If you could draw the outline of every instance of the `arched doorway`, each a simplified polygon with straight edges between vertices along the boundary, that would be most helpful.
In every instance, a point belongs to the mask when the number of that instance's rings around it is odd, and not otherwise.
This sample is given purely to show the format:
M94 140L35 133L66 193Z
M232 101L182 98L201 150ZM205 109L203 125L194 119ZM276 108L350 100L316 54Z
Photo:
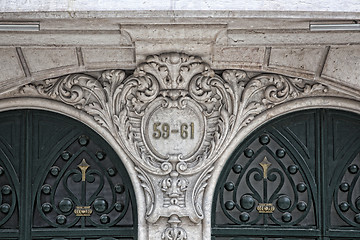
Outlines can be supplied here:
M79 122L62 115L45 111L31 110L17 110L0 113L0 186L1 190L0 201L0 239L76 239L80 240L97 239L137 239L137 216L135 196L129 177L121 161L114 151L102 138L89 128Z
M353 239L360 236L360 153L360 115L336 110L317 109L292 113L278 118L268 123L251 134L243 143L238 146L226 164L220 176L216 189L213 201L212 222L212 239L249 239L253 240L294 239Z

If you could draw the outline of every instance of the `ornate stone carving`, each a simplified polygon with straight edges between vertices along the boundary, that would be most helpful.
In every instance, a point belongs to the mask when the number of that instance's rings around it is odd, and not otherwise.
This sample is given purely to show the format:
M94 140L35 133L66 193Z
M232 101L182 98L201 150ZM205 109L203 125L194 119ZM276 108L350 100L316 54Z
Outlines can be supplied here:
M164 198L163 205L164 207L168 207L172 205L176 205L180 207L185 207L185 196L184 194L186 191L189 183L187 179L182 177L178 177L178 174L171 174L170 177L166 178L161 181L161 189L164 193Z
M152 182L144 171L137 167L135 167L135 169L138 173L138 175L137 175L141 183L141 185L144 190L146 202L146 217L148 218L153 211L155 200L155 191Z
M206 188L208 179L211 177L211 172L213 171L214 167L211 166L202 173L201 174L197 180L195 184L194 190L192 196L193 202L192 202L194 210L195 208L197 218L196 219L192 219L193 222L197 222L199 219L203 219L204 216L202 208L203 196L205 188Z
M162 239L163 240L184 240L188 239L186 231L182 228L178 226L181 222L181 221L176 215L172 215L169 219L168 222L170 225L170 227L166 228L161 237Z
M89 114L103 127L109 131L134 162L138 176L145 193L147 211L146 215L148 222L155 222L161 217L169 218L170 228L165 229L162 239L186 239L186 231L178 226L181 217L187 217L195 223L199 223L203 218L202 203L203 193L212 172L214 163L239 131L245 127L258 115L267 109L290 100L308 96L329 95L335 92L328 87L313 81L273 74L249 73L239 70L227 70L222 72L222 76L218 75L205 63L200 58L177 53L150 56L128 77L123 70L106 70L97 78L90 74L74 74L32 83L22 87L12 94L18 96L42 96L63 102Z
M237 70L226 70L223 74L223 78L227 82L234 93L235 98L233 107L234 111L233 120L229 127L232 131L232 136L238 131L249 124L254 118L254 117L267 109L292 99L309 95L325 95L330 89L326 86L310 81L298 78L292 78L274 74L260 74L250 78L246 72Z

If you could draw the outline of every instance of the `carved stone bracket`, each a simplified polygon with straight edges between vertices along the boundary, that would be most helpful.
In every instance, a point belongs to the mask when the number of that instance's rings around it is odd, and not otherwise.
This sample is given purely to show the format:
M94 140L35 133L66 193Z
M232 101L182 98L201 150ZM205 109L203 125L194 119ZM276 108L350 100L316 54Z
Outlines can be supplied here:
M167 217L170 227L164 230L162 239L187 239L185 229L178 226L181 217L187 217L196 224L203 219L202 205L203 193L212 172L214 163L239 131L245 127L258 115L267 109L294 99L310 96L329 96L338 94L332 88L313 81L273 74L254 73L237 70L225 70L219 75L198 57L177 53L169 53L150 56L129 77L123 70L106 70L97 77L92 74L73 74L31 83L22 87L9 94L13 97L34 96L54 99L70 105L92 116L97 123L111 133L121 147L127 151L133 161L146 197L146 217L149 222L155 222L161 217Z

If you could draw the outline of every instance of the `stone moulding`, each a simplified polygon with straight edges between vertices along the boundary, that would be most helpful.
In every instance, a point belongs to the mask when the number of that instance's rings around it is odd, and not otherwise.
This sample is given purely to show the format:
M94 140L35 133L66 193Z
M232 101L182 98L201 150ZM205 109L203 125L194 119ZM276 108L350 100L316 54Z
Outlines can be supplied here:
M122 70L105 70L97 78L92 74L78 73L30 83L3 95L2 98L11 97L38 97L51 99L62 102L88 114L103 128L111 134L121 148L126 150L133 162L146 199L146 218L149 223L156 223L161 216L167 218L169 227L163 230L162 239L187 239L186 229L180 227L182 218L186 217L195 223L200 223L204 217L202 204L204 191L212 174L214 162L218 159L238 132L244 128L261 113L277 105L296 99L317 96L342 96L348 98L359 99L359 96L337 92L334 88L314 81L274 74L245 72L241 70L225 70L219 75L198 57L179 53L168 53L150 56L129 75Z

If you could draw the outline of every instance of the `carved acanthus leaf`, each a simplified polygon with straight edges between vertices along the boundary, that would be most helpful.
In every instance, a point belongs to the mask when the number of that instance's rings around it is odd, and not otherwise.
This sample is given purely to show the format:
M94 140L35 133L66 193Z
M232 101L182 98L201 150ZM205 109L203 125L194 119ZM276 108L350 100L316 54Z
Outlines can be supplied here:
M201 58L194 56L190 56L186 54L176 53L166 53L164 54L156 55L152 55L147 58L145 63L139 65L139 67L134 71L134 76L138 76L142 75L144 76L149 74L153 76L158 80L160 85L162 89L186 89L191 78L197 74L209 71L212 72L209 66L202 61Z
M46 81L35 82L27 85L21 88L20 92L24 94L32 95L35 93L52 98L73 106L78 109L82 110L93 116L96 121L102 126L106 128L111 132L117 132L114 126L113 117L115 114L115 106L111 104L111 100L104 89L105 89L99 80L89 75L83 74L71 74L63 77L45 80ZM125 74L122 71L118 70L113 72L118 76L114 82L121 82L124 78Z
M328 93L328 87L311 81L298 78L293 78L275 74L260 74L249 79L245 71L232 70L228 70L223 73L223 77L236 94L235 93L234 118L234 124L230 126L229 130L231 130L233 136L239 131L246 126L258 115L267 109L295 98L304 97L308 95L323 95Z
M194 190L192 196L194 208L196 214L196 218L192 217L191 220L196 223L200 222L204 217L202 203L203 205L203 196L207 183L208 180L211 176L212 170L213 172L214 167L209 167L211 168L206 169L199 177L195 185Z
M135 167L136 172L138 173L138 177L140 181L145 194L146 208L146 215L147 217L151 215L154 209L155 197L155 192L153 184L147 175L144 171L137 167Z

